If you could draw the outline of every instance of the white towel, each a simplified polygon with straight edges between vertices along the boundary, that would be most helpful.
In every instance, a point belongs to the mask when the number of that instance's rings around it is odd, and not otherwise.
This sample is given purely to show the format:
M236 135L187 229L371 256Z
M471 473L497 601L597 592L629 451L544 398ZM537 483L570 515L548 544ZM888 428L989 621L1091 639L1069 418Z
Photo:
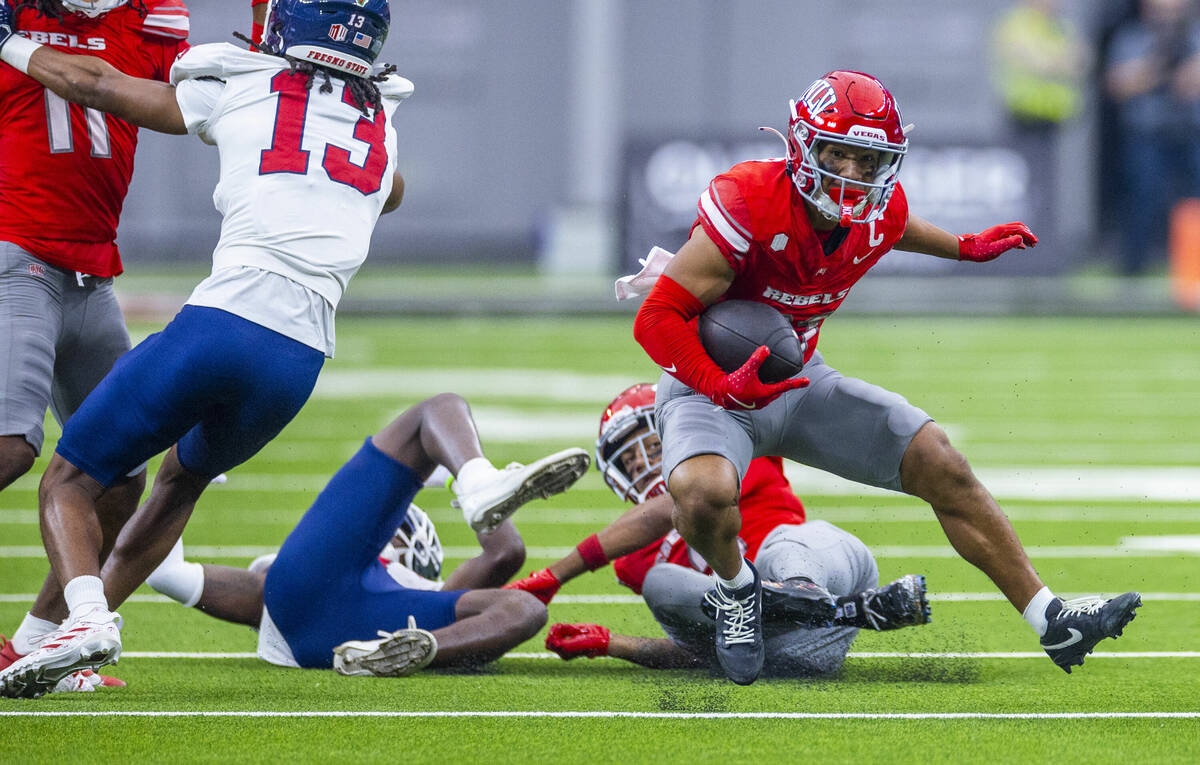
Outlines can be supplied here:
M657 246L651 249L646 258L639 259L639 263L644 267L636 274L624 276L616 280L614 287L617 300L622 301L647 294L663 271L674 254Z

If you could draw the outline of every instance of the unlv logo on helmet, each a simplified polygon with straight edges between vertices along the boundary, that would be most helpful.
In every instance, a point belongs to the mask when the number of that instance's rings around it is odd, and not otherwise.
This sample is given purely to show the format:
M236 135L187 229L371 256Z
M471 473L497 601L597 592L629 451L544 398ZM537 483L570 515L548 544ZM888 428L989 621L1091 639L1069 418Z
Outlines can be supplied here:
M812 115L819 114L836 102L837 96L833 86L826 79L820 79L811 84L800 100Z

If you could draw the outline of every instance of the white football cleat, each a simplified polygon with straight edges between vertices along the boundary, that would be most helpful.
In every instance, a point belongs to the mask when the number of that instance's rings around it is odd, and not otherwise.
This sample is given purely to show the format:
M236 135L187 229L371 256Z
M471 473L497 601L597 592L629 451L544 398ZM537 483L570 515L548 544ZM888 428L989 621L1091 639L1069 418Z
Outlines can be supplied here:
M468 492L459 493L457 481L453 487L458 497L450 503L461 510L465 521L477 532L489 533L511 516L520 506L534 499L544 499L565 491L585 473L591 458L582 448L570 448L548 456L528 465L512 463Z
M391 632L379 631L380 639L365 641L347 641L334 648L333 666L338 673L351 676L403 677L411 675L427 666L436 657L438 643L432 633L416 627L415 619L410 615L407 628Z
M100 607L59 628L36 649L0 672L0 696L12 698L36 698L55 690L61 680L81 670L93 670L118 661L122 648L120 636L121 617Z

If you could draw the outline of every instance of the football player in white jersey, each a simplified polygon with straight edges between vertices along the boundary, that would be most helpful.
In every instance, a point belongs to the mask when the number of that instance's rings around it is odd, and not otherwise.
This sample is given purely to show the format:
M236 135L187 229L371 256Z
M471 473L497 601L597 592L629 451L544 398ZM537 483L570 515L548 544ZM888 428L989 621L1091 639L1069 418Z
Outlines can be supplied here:
M65 674L114 662L121 652L120 619L113 611L167 555L209 480L251 457L291 420L309 396L325 357L333 355L333 312L349 280L365 257L376 218L399 204L404 187L395 174L393 111L414 90L410 81L374 66L391 22L388 0L270 0L261 53L223 44L195 46L175 62L169 84L128 77L96 57L63 54L13 33L11 6L0 0L0 58L66 99L163 133L191 133L220 149L221 173L213 201L224 217L212 271L166 328L126 354L73 416L44 475L39 492L43 538L53 569L63 585L69 615L53 640L0 672L0 695L39 696ZM104 566L100 568L101 526L95 501L117 480L167 448L150 497L123 530ZM481 515L468 520L484 529L504 519Z

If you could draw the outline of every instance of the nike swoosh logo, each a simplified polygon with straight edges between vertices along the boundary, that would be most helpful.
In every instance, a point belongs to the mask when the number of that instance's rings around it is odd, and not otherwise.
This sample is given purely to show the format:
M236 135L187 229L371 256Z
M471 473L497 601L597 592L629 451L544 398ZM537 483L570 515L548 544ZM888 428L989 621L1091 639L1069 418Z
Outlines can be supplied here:
M853 263L857 265L862 261L869 257L871 253L869 253L861 257L857 257L853 258Z
M674 374L676 371L676 365L673 364L668 367L661 367L666 373L670 374Z
M1063 642L1056 644L1042 646L1046 650L1054 650L1068 647L1081 641L1083 638L1082 634L1077 630L1073 628L1068 628L1068 632L1071 633L1071 637Z
M728 395L729 399L745 409L750 410L755 409L757 405L755 404L746 404L737 399L731 395Z

